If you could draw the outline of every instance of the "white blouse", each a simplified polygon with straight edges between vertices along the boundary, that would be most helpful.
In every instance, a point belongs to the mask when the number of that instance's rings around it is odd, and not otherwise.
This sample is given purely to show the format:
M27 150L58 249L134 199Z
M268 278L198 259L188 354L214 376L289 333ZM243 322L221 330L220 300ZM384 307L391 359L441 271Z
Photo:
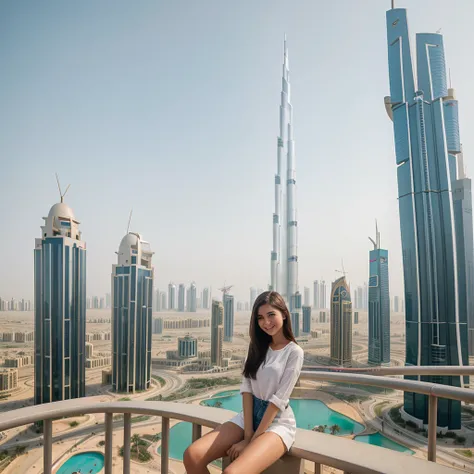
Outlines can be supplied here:
M256 397L274 404L280 410L267 431L276 432L283 440L288 450L293 444L296 432L296 423L293 412L289 404L289 398L299 377L303 363L304 355L303 349L294 342L290 342L283 348L279 350L274 350L269 347L264 361L259 368L256 374L256 381L243 376L240 393L250 392ZM230 420L244 429L242 412Z

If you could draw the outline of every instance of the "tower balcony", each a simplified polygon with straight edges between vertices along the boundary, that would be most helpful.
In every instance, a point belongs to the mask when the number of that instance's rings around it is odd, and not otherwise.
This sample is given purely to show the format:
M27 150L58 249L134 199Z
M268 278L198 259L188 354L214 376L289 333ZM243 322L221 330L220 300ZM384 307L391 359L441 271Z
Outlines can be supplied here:
M436 419L438 398L447 398L474 404L474 390L454 387L439 384L394 378L375 374L406 375L474 375L474 367L380 367L367 370L373 375L340 371L336 372L316 370L303 370L300 379L324 382L338 382L372 386L388 389L413 392L429 396L429 411L427 459L422 459L373 445L355 442L349 439L309 430L298 429L295 443L287 454L265 471L265 474L323 474L326 467L334 468L345 473L435 474L460 472L441 459L436 463L436 440L437 430ZM144 465L140 472L180 473L185 471L181 463L176 470L176 460L170 466L170 424L176 420L192 423L192 440L202 437L204 427L212 429L230 419L235 413L228 410L191 404L156 401L132 401L98 402L94 399L82 398L22 408L4 413L0 420L0 432L38 422L43 422L43 433L41 442L43 453L43 465L36 472L44 474L56 473L72 454L70 450L60 453L61 449L53 449L61 442L62 434L53 435L53 420L89 414L105 415L104 423L93 425L94 433L105 432L105 442L93 451L103 452L104 467L103 474L139 472L132 468L131 449L133 443L132 430L132 415L156 417L156 429L161 431L159 455L153 444L153 456L151 464ZM116 456L118 438L123 446L123 459ZM219 472L225 472L230 460L223 458ZM123 426L113 422L116 414L123 415Z

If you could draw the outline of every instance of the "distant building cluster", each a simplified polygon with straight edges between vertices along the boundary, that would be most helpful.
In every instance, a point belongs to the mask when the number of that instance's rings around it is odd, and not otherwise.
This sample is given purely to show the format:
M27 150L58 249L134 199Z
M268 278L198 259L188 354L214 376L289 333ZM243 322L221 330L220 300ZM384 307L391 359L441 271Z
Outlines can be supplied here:
M210 319L200 319L188 318L186 319L176 319L178 320L171 319L163 320L163 329L183 329L202 328L210 326Z
M19 356L11 358L5 358L3 362L3 366L5 367L12 368L18 368L32 366L34 363L34 359L33 355L19 355Z
M111 318L97 318L93 319L89 319L88 318L87 323L106 324L110 324L111 322Z
M34 332L29 331L31 332L8 332L0 333L1 339L4 342L13 342L17 343L34 342Z
M33 309L30 300L20 299L22 300L15 300L13 297L11 300L7 300L0 297L0 311L30 311Z
M88 342L87 342L85 346L85 354L86 358L85 367L88 368L98 368L108 366L110 366L112 361L111 354L109 353L100 353L94 354L93 344Z
M111 332L98 332L94 333L86 333L85 338L85 340L88 344L88 342L99 341L104 341L111 340Z
M176 310L180 312L195 312L199 309L209 309L210 299L210 289L206 287L201 292L199 298L196 285L193 281L187 288L184 283L179 284L178 287L171 281L168 286L168 291L166 292L155 288L153 295L153 311L156 312Z
M93 309L110 309L111 307L111 295L112 294L108 293L104 296L95 296L87 297L86 300L86 307L88 310Z
M12 368L10 369L0 369L0 394L3 394L9 392L18 388L18 370Z

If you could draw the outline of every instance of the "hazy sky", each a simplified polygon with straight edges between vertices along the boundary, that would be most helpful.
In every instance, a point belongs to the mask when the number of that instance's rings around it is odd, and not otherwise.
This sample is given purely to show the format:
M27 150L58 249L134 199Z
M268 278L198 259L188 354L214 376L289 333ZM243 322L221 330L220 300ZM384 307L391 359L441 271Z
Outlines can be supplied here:
M403 292L395 164L392 125L385 113L383 97L389 94L385 16L390 0L284 1L280 0L124 1L0 1L0 146L1 176L0 199L0 297L33 297L33 243L51 206L59 200L54 175L57 171L64 186L72 184L66 200L79 220L88 251L87 286L89 295L110 292L110 275L120 241L126 231L129 211L135 209L131 227L152 244L157 287L163 288L170 281L211 285L234 284L237 299L248 299L249 285L265 288L269 281L282 56L284 32L288 38L296 153L300 291L317 279L334 280L342 258L353 288L367 279L369 240L377 217L382 235L382 246L388 248L392 295ZM447 59L460 104L460 123L468 174L474 170L474 137L467 125L474 122L472 0L397 0L397 6L408 8L411 33L443 30Z

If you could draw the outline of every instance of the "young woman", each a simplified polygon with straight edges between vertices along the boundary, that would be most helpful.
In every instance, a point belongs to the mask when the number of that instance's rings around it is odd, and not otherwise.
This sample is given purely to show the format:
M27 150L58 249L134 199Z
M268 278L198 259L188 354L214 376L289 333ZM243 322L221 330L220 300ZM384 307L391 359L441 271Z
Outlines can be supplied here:
M193 443L184 453L184 462L187 474L210 474L207 465L214 460L228 455L232 463L224 470L224 474L259 474L289 450L294 441L296 432L296 424L293 412L289 404L289 397L300 374L303 363L303 350L297 345L292 331L290 314L284 300L278 293L269 291L261 294L256 300L252 311L250 325L250 344L244 368L240 392L243 398L243 411L211 432Z

